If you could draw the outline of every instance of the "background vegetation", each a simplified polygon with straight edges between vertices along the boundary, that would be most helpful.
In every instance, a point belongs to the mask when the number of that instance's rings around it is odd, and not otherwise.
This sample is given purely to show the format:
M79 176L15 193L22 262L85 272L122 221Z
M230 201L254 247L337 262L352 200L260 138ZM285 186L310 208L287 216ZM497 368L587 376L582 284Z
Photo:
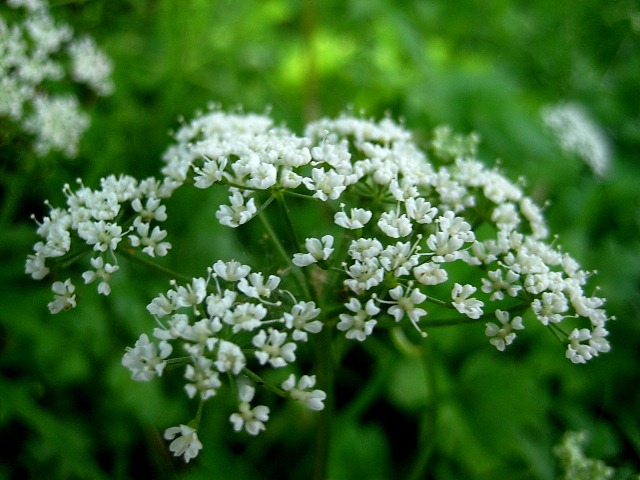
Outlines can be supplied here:
M530 328L506 353L496 352L484 336L482 325L433 330L421 355L409 358L384 338L348 355L337 387L340 412L335 422L330 465L331 478L406 478L426 463L430 479L509 478L554 479L559 471L551 450L565 431L585 429L591 433L589 453L618 468L616 479L640 470L639 375L640 311L640 6L633 0L506 1L294 0L51 0L52 14L93 37L114 61L116 93L91 105L92 122L77 159L24 160L4 147L0 171L0 443L0 478L98 479L171 478L190 479L307 478L313 461L313 418L288 405L276 411L265 434L249 440L232 432L223 410L208 409L200 435L206 448L189 466L170 458L160 432L190 417L193 407L177 386L133 383L119 363L124 347L153 325L144 305L166 286L166 279L141 277L144 272L129 264L113 285L114 295L106 299L88 291L76 310L53 317L48 312L50 282L34 282L22 272L36 234L29 216L46 214L43 199L62 204L61 186L79 176L91 187L107 174L155 175L180 115L188 118L211 102L262 112L269 105L273 116L299 131L307 120L352 108L378 118L386 114L402 118L424 146L435 126L446 122L459 132L477 131L482 137L481 157L491 165L497 161L512 178L524 176L538 203L551 202L545 212L560 243L588 269L598 269L592 284L601 286L609 311L619 319L611 325L612 351L580 367L563 358L565 350L543 329ZM170 202L171 266L192 275L217 258L227 258L243 245L226 230L218 228L206 198L185 190ZM580 102L605 131L612 145L612 167L598 179L580 159L562 152L540 120L540 107L562 101Z

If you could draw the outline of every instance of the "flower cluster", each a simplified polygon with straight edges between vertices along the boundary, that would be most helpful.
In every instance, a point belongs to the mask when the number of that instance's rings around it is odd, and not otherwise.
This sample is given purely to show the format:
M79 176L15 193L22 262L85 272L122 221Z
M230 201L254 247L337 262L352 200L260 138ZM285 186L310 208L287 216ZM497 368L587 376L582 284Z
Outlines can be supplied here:
M162 199L169 197L177 186L168 179L161 183L152 178L139 181L129 176L110 176L101 180L101 188L93 190L81 184L78 190L72 191L70 185L65 185L63 190L67 198L67 208L51 208L48 216L38 223L37 234L43 239L34 245L34 253L27 258L25 271L35 279L45 278L50 272L50 265L69 265L91 252L88 270L81 275L86 284L99 280L97 292L108 296L111 291L109 283L112 274L118 270L116 251L125 237L129 239L129 248L137 248L150 257L165 256L172 245L164 239L168 233L157 224L167 219L166 207L161 204ZM49 305L50 312L55 313L75 306L75 288L72 278L53 283L54 300Z
M552 132L563 150L570 154L576 155L586 163L597 176L604 176L611 162L610 142L602 128L593 120L583 107L575 103L561 103L554 106L548 106L542 109L541 114L544 123Z
M231 260L214 259L206 275L180 285L173 280L171 289L153 299L147 308L160 325L153 333L153 341L144 333L122 359L135 380L148 381L164 374L166 364L184 365L185 393L204 402L216 395L226 378L238 397L238 410L229 417L234 429L255 435L262 431L269 417L269 406L253 404L258 385L316 411L322 409L326 394L315 387L316 377L298 374L298 358L311 334L343 335L349 341L364 342L379 329L407 327L425 338L428 329L451 323L484 323L489 342L501 351L514 342L526 321L541 324L566 341L566 357L579 364L609 350L603 299L584 291L589 274L547 238L549 233L540 208L496 169L488 168L475 157L476 137L458 137L441 130L432 144L434 163L417 147L408 131L389 119L375 121L346 115L309 124L301 137L263 115L223 112L214 108L182 126L164 157L163 180L138 182L126 177L105 179L100 190L67 191L67 210L53 209L37 230L43 238L27 261L27 272L41 279L58 256L78 255L69 246L76 241L92 247L98 256L91 259L92 270L82 275L86 282L99 280L98 292L109 294L109 278L117 269L117 263L107 263L106 252L119 253L127 236L129 248L140 248L149 256L164 256L170 245L163 241L166 232L151 224L165 220L167 212L159 202L181 186L225 189L229 200L210 213L221 225L241 229L258 227L280 258L256 268ZM189 461L200 449L196 422L167 430L173 452ZM56 297L49 308L55 312L75 305L74 285L69 281L53 284ZM283 371L281 385L267 385L257 372L266 368ZM310 211L321 212L311 226L305 217Z
M114 88L110 77L112 69L111 61L96 45L94 40L87 36L74 39L72 30L67 24L56 24L50 12L46 0L8 0L7 5L23 14L24 19L9 24L0 14L0 116L6 117L20 126L25 133L33 136L33 151L41 157L53 150L60 151L68 157L77 156L79 139L89 126L89 117L81 110L79 101L71 92L54 94L47 86L54 82L60 83L65 79L84 85L100 96L110 95Z

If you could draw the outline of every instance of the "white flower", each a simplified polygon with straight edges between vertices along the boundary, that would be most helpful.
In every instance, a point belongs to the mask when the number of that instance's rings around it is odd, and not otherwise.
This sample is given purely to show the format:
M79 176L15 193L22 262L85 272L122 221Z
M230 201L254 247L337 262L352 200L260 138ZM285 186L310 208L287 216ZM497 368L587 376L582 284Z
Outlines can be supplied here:
M222 260L218 260L212 267L216 275L227 281L234 282L246 277L249 273L252 267L246 265L242 265L241 263L236 261L224 262Z
M97 46L93 38L86 36L70 44L68 49L72 62L72 76L76 81L88 84L97 94L104 96L109 95L114 92L114 86L110 77L113 69L111 61Z
M269 417L269 407L261 405L251 408L250 403L254 396L255 390L252 386L240 383L238 386L239 406L239 412L231 414L230 419L234 429L237 433L244 428L249 434L255 436L265 429L264 422L268 421Z
M187 364L184 377L192 383L185 384L185 390L189 398L193 398L199 392L203 401L215 395L217 390L221 385L218 372L211 371L212 361L201 355L195 358L194 364Z
M410 234L412 230L411 222L406 214L397 215L399 214L394 211L382 212L377 224L380 229L388 236L392 238L398 238L406 236Z
M216 368L221 372L231 371L235 375L239 374L246 365L246 359L239 346L234 343L224 340L220 340L218 347L217 359L215 363Z
M162 318L170 314L177 308L171 298L176 298L174 294L169 298L163 294L158 295L160 296L154 298L147 306L146 308L149 313L159 318Z
M202 445L198 438L196 430L186 425L182 425L175 427L171 427L165 430L164 437L167 440L172 440L169 446L170 451L174 452L174 456L184 456L185 462L189 462L191 459L196 457L202 448Z
M471 285L461 285L455 282L451 295L453 300L452 305L461 313L473 319L479 319L483 312L482 307L485 306L483 302L474 298L467 298L477 290L476 288Z
M227 165L228 160L224 155L214 160L207 159L204 163L202 168L192 167L197 174L194 178L194 183L196 187L202 189L210 187L214 183L221 181L224 178L228 178L229 174L224 171Z
M134 226L138 235L129 235L130 242L133 247L143 246L142 251L151 257L160 256L166 256L169 249L173 246L168 242L162 242L167 235L167 231L161 229L156 225L151 232L149 232L150 224L142 221L138 216L134 221Z
M58 313L63 310L68 310L76 306L75 286L74 286L69 278L63 282L58 281L53 283L52 288L53 293L56 294L53 301L48 304L48 308L52 314Z
M609 141L605 133L590 116L583 107L575 103L560 103L560 104L543 108L541 112L542 119L554 134L562 149L570 153L578 155L584 162L588 164L596 175L603 176L609 167L611 155Z
M89 126L89 117L80 111L79 101L73 96L55 97L49 97L39 96L33 99L33 114L23 121L23 126L26 131L35 135L34 151L40 156L46 155L52 150L62 151L68 157L75 157L78 152L80 139Z
M405 201L405 207L408 217L420 224L427 224L432 223L438 212L437 208L431 205L431 203L420 197L417 198L411 197Z
M103 220L95 222L89 221L81 223L78 227L78 233L81 238L85 240L88 245L93 245L94 250L102 252L109 250L116 250L117 246L122 238L122 227L115 223L106 222Z
M236 288L249 297L257 299L266 298L270 297L272 291L276 289L280 283L281 279L274 275L270 275L265 284L263 273L251 273L245 278L241 278Z
M381 253L379 257L381 266L382 265L386 271L392 271L396 277L408 275L413 267L418 263L419 259L418 255L413 254L414 250L413 246L409 242L403 243L398 241L396 244L387 246Z
M566 357L576 364L581 363L585 363L594 356L593 350L589 344L583 343L591 340L591 332L588 328L579 329L575 328L568 337L569 342L566 353Z
M341 211L334 214L334 222L338 225L346 229L357 229L362 228L372 219L372 212L361 208L351 208L349 217L344 210L345 206L344 204L340 204Z
M144 206L139 198L135 198L131 203L133 210L138 213L140 221L148 223L154 220L161 222L165 221L167 219L166 206L160 204L161 200L156 197L148 198Z
M112 274L119 269L119 266L107 263L105 264L102 257L91 258L91 264L95 271L90 270L83 273L82 276L86 284L90 283L97 279L101 280L98 286L98 293L105 295L109 295L111 291L109 283Z
M321 312L314 302L299 302L292 307L291 312L284 312L283 317L286 328L293 329L292 336L293 340L306 342L308 338L307 332L312 333L317 333L321 331L323 324L320 320L310 321L318 316Z
M337 325L337 329L341 331L346 331L345 335L347 339L353 339L363 342L372 332L378 321L372 318L380 312L380 308L376 306L374 301L370 299L367 301L364 308L358 299L354 297L344 306L349 310L355 314L339 314L340 321Z
M311 174L311 178L307 177L303 178L302 181L306 188L315 191L313 196L323 201L330 199L334 200L338 198L346 188L348 182L346 177L333 170L326 171L320 168L313 168Z
M501 327L491 322L486 323L485 335L491 338L490 343L496 347L500 351L504 351L505 347L509 345L514 341L516 334L513 330L520 330L524 329L521 316L517 316L510 320L509 312L500 310L496 310L496 317L501 322Z
M360 294L380 284L384 279L384 270L381 266L378 258L370 258L363 262L357 261L347 268L347 273L351 278L344 280L344 284L356 294Z
M216 216L221 224L234 228L247 222L256 214L257 210L254 199L252 197L245 205L245 198L240 192L236 191L229 197L230 205L221 205L216 213Z
M275 368L283 367L296 360L295 351L297 346L294 342L285 343L288 335L284 332L280 332L270 327L268 331L262 330L254 336L252 342L254 346L258 348L255 352L255 356L261 365L268 363Z
M192 279L191 284L184 286L177 286L175 292L171 294L172 296L172 301L175 306L179 308L184 307L190 307L198 305L203 302L207 294L207 280L201 277Z
M320 261L327 260L334 250L332 247L334 240L333 236L329 235L325 235L321 239L313 238L307 238L305 241L305 247L309 253L298 253L294 254L292 262L295 265L299 267L304 267Z
M447 271L441 268L439 264L430 262L429 262L416 266L413 270L414 276L418 282L424 285L435 285L443 283L448 279L448 275Z
M222 318L223 322L232 326L233 333L237 333L241 331L251 331L262 326L262 321L268 313L267 309L262 304L244 303L240 303L232 310L227 310Z
M397 302L388 309L388 313L398 322L406 315L417 330L421 331L417 324L421 317L425 316L427 313L424 309L415 307L427 299L427 296L421 292L418 288L411 289L412 285L410 281L405 293L403 286L399 285L389 291L390 297ZM427 336L424 332L422 336Z
M487 272L489 279L482 278L483 284L481 290L486 293L491 293L490 301L492 301L504 299L504 291L511 297L515 297L522 288L521 285L514 283L520 278L518 274L511 270L507 270L506 276L503 275L503 270L497 268L497 270Z
M296 400L304 404L309 410L319 411L324 409L324 401L327 395L324 391L317 389L311 391L307 391L315 386L316 380L315 375L310 376L306 375L301 376L296 386L296 379L293 373L281 384L283 390L288 391L292 399Z
M170 354L173 348L165 341L161 341L158 346L150 341L146 334L142 334L136 342L134 348L128 347L122 359L122 365L132 371L132 379L138 381L149 381L155 376L161 376L166 364L165 360Z

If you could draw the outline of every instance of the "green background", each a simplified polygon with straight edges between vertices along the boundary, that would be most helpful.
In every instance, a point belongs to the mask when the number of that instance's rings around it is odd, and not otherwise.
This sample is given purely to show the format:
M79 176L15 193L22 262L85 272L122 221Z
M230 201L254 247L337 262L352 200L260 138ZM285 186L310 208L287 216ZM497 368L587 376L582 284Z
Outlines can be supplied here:
M109 174L158 175L162 156L181 117L188 119L211 103L260 112L270 107L272 116L300 133L306 121L351 109L378 118L386 114L402 119L423 147L434 127L444 123L461 132L477 131L482 139L479 156L491 166L498 162L509 178L527 177L527 191L542 205L558 242L588 270L598 270L591 282L609 302L612 351L583 366L565 360L563 347L543 328L530 328L503 354L489 345L482 324L431 331L422 358L405 357L383 336L347 354L340 376L329 472L334 480L406 478L426 463L427 479L554 479L559 471L551 450L566 430L588 429L592 439L587 452L618 468L617 479L640 469L639 375L640 303L640 6L636 1L555 0L516 1L266 0L98 0L50 2L55 18L72 24L77 35L90 33L114 61L115 94L103 99L87 98L92 119L77 159L26 159L6 148L1 151L0 323L0 478L101 479L214 479L309 478L313 457L314 416L285 403L274 411L266 432L252 439L231 432L225 400L206 411L200 437L206 447L189 466L169 456L161 434L164 428L190 420L195 409L176 381L136 384L119 362L125 347L154 325L144 306L168 284L125 263L107 300L87 289L75 311L49 316L50 282L35 282L24 274L24 260L36 239L31 214L46 215L43 199L62 205L61 186L81 176L86 186L97 187L99 178ZM216 196L184 191L169 202L169 228L173 246L166 264L196 277L217 258L229 258L240 247L232 232L218 227L214 217ZM603 178L596 178L580 158L562 153L540 121L540 107L562 101L577 101L597 120L612 142L612 166Z

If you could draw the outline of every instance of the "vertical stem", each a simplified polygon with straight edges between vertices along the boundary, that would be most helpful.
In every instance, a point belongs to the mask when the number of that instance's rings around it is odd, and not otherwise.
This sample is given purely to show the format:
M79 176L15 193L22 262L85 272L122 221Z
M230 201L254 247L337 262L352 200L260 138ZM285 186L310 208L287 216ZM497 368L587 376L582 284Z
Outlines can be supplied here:
M420 434L418 445L418 451L411 472L407 478L410 480L417 480L425 478L430 458L434 452L437 423L438 399L435 368L433 363L432 348L427 342L423 342L423 351L422 358L429 399L429 404L425 410L423 423L424 429Z
M317 425L316 436L315 454L313 472L313 480L326 480L328 473L328 462L330 453L331 435L331 427L334 411L334 389L332 343L332 328L328 328L325 323L325 328L316 336L314 345L318 386L326 392L327 396L324 409L320 412Z
M320 117L320 103L318 99L318 89L317 58L315 44L317 9L315 0L303 0L302 5L302 16L301 21L303 44L304 42L305 57L307 61L306 68L306 73L304 83L304 95L303 116L306 124Z

